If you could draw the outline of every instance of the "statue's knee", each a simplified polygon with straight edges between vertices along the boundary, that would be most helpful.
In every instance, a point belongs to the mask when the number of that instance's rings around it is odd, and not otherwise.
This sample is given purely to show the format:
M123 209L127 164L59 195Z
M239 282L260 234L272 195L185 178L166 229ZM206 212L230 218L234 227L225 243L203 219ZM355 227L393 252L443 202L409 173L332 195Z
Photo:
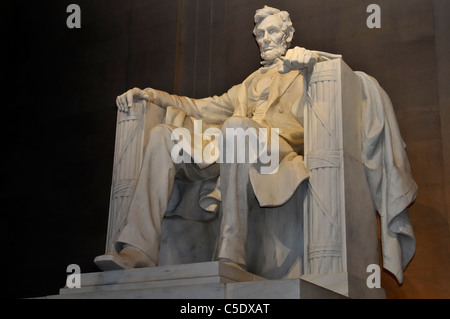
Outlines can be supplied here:
M150 130L149 137L148 141L149 145L155 146L165 144L165 142L168 138L170 141L172 132L166 125L162 124L159 124L155 126Z
M222 131L225 132L226 129L229 128L234 128L232 129L240 128L244 129L244 130L249 127L252 127L251 122L252 121L248 118L242 117L229 117L224 123L222 127Z

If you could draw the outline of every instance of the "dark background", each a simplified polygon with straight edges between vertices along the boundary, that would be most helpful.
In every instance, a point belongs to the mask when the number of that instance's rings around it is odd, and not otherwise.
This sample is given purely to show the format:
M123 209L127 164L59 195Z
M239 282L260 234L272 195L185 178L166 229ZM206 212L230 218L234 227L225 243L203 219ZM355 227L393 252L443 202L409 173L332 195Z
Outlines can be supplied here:
M1 193L2 211L1 235L2 250L3 298L19 298L52 295L65 285L67 265L74 263L80 265L82 272L98 271L93 261L105 248L116 122L115 97L132 87L152 87L172 93L197 97L221 94L233 85L239 83L259 66L259 53L252 34L254 12L265 4L290 12L296 31L293 45L340 54L353 69L364 71L377 79L391 97L404 139L415 179L419 186L419 195L410 212L418 244L416 255L405 273L405 282L401 287L385 272L382 281L389 298L450 298L449 205L450 130L449 66L450 0L282 0L278 1L242 0L119 0L71 1L57 0L21 3L11 1L0 4L1 16L3 101L2 106L2 139L5 146L1 176L4 186ZM372 3L380 4L382 29L368 29L366 7ZM66 8L71 2L81 6L81 29L68 29Z

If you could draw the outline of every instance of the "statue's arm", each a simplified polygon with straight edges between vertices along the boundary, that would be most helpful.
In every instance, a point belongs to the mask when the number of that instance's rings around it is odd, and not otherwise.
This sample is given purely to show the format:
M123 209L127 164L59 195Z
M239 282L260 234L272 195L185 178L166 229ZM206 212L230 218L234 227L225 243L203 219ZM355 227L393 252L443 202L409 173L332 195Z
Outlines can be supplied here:
M226 93L220 96L215 96L199 99L195 99L184 96L173 95L165 92L149 88L144 90L151 97L150 101L159 106L165 109L169 106L177 108L183 111L188 115L205 121L212 124L220 124L233 114L234 108L233 95L234 97L234 88L231 89Z
M183 111L188 115L205 121L212 124L218 124L222 123L233 114L236 96L237 87L233 87L226 93L220 96L216 96L199 99L195 99L183 96L172 95L165 92L149 88L144 89L136 88L131 89L116 98L116 102L118 109L123 112L128 112L129 108L133 107L133 103L137 100L145 100L153 103L164 109L170 106L177 108Z

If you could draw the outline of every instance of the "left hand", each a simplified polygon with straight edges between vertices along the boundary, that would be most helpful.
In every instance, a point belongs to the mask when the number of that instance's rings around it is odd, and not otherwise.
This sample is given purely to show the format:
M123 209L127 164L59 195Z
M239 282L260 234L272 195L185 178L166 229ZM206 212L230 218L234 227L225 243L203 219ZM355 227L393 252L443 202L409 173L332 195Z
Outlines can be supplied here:
M317 63L318 58L316 54L311 51L304 48L298 47L293 48L287 51L285 56L280 58L283 60L284 64L278 71L282 74L288 73L293 70L300 70L308 67L313 66Z

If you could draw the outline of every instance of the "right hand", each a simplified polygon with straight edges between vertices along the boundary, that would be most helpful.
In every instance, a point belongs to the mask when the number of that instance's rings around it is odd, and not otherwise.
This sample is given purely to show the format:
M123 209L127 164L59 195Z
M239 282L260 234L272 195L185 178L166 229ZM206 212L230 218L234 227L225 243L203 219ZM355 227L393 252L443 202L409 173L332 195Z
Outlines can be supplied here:
M121 95L117 97L116 102L118 109L123 112L128 112L129 108L133 107L133 104L134 100L144 100L148 101L152 99L151 93L138 88L134 88L129 90Z
M314 66L317 62L318 58L318 54L304 48L300 47L294 47L293 49L289 49L284 57L280 58L284 63L282 67L279 69L279 73L284 74L289 72L292 70L301 70L308 67Z

